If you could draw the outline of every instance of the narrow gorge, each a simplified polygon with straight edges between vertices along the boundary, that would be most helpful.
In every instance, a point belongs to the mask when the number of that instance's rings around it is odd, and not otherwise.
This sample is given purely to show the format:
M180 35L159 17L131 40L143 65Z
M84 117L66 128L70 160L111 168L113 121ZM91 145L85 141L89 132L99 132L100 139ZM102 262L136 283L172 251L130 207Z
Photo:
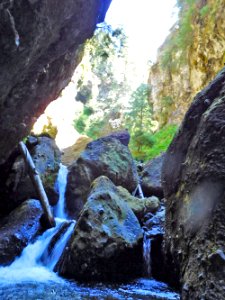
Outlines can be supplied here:
M137 74L128 57L128 38L123 28L114 28L103 22L113 0L40 0L0 1L0 281L0 299L5 300L69 299L208 300L225 300L225 228L224 224L225 204L225 71L224 0L177 0L178 18L163 45L159 48L156 62L146 67L149 76L147 80L132 82L131 74ZM60 131L49 116L40 134L35 132L35 125L38 119L53 100L67 103L64 88L69 84L69 93L78 111L73 115L73 107L67 107L72 112L72 121L62 116L62 123L70 123L77 136L72 145L58 148L57 135ZM46 193L47 202L55 221L49 225L39 191ZM34 165L29 169L22 153L18 143L22 141L26 145ZM35 188L32 173L39 176L43 188ZM62 115L67 108L62 106L56 114ZM67 137L69 132L63 131L61 135Z

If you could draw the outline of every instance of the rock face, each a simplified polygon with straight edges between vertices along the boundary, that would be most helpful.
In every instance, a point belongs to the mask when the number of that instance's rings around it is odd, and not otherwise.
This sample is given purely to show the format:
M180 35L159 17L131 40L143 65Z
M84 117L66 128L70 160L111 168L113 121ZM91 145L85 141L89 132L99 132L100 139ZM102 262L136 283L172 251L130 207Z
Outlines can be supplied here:
M162 166L164 159L164 154L161 154L161 155L153 159L144 165L144 169L142 173L141 174L141 186L143 190L144 195L148 197L154 195L160 198L163 198L163 191L161 181L161 176Z
M214 0L198 0L190 2L180 0L180 3L185 3L181 9L179 22L181 30L174 26L173 30L159 51L157 62L151 68L149 78L149 82L152 88L151 101L155 115L161 126L170 123L180 124L185 114L195 95L205 87L215 76L223 66L225 61L225 23L224 14L225 4L223 0L214 1Z
M5 218L1 220L0 227L0 253L1 251L0 260L0 265L8 265L14 260L16 256L20 255L22 251L32 239L34 239L41 228L39 220L42 214L42 209L40 204L38 200L31 199L25 202L12 212Z
M76 218L87 199L91 184L93 180L102 175L107 176L116 185L121 185L131 192L136 188L138 178L136 169L131 155L129 149L125 146L117 139L109 137L104 137L92 142L88 144L85 150L81 153L79 157L69 168L68 180L66 192L66 204L69 215Z
M67 276L80 280L118 280L131 278L141 274L142 270L140 264L142 260L142 230L138 221L134 214L127 204L115 193L115 187L111 181L103 176L95 180L91 192L78 220L70 242L62 257L59 267L61 274Z
M32 157L37 170L41 178L50 203L54 205L58 199L58 195L55 191L54 187L58 172L59 168L61 154L53 139L46 137L42 137L34 138L32 143L30 137L28 145L30 153ZM34 198L38 199L38 196L27 172L27 168L26 168L22 155L18 156L11 169L7 177L5 185L6 192L3 199L2 195L1 204L3 206L7 206L6 210L10 211L16 207L24 201L30 198Z
M165 250L170 268L173 272L173 278L179 279L182 290L182 299L224 299L225 273L225 229L224 222L225 208L224 187L225 173L225 128L224 124L225 104L225 68L210 85L200 93L196 97L185 117L180 129L169 148L164 159L162 182L167 201Z
M111 1L112 0L96 0L82 1L84 0L51 1L44 0L38 1L28 0L14 1L6 0L0 4L0 92L0 165L4 162L6 158L18 142L29 133L35 118L43 112L48 103L56 98L60 92L68 83L76 66L79 62L80 58L80 52L79 47L85 40L91 36L97 23L103 21L105 13Z

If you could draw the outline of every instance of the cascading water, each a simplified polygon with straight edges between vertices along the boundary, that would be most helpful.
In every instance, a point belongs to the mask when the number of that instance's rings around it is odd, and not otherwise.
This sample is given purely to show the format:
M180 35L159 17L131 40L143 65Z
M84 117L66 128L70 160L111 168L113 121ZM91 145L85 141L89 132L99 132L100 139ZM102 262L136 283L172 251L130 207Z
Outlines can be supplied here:
M151 246L151 239L148 235L147 232L144 231L143 244L143 254L144 266L145 276L148 276L146 277L151 278Z
M0 300L17 299L23 300L46 299L57 299L61 300L68 299L74 300L81 299L108 299L110 293L113 299L123 300L124 299L159 299L178 300L179 296L168 288L166 284L150 279L139 279L131 284L125 285L118 284L110 285L80 285L75 282L67 281L61 278L53 271L73 231L75 221L65 220L64 203L64 199L67 171L64 166L61 166L57 182L60 198L59 202L54 211L56 218L56 227L45 231L43 235L38 238L35 243L28 245L23 251L21 256L14 261L9 267L0 267ZM146 235L145 246L146 244L146 257L149 255L148 261L150 261L150 245Z
M66 184L67 170L65 166L61 165L60 168L57 183L59 194L59 199L58 203L54 212L56 223L56 227L50 229L46 231L37 239L35 243L28 245L23 251L20 257L15 260L9 267L0 267L0 278L1 282L8 281L25 281L30 280L41 281L49 279L52 280L59 280L59 277L52 271L57 263L71 235L75 225L75 221L71 221L65 232L61 235L49 254L46 260L43 260L42 258L52 239L56 236L63 224L68 223L66 219L66 214L64 210L64 197Z
M54 215L59 218L63 219L67 219L67 215L65 211L65 206L64 208L65 203L64 198L65 200L65 192L67 180L68 171L67 167L61 164L60 163L60 168L59 170L57 179L56 184L56 188L59 194L59 200L55 208L54 209Z
M146 219L144 223L145 227L144 225L143 250L144 271L146 277L151 278L152 276L152 253L151 249L152 243L157 237L162 236L163 236L164 232L164 229L163 224L165 220L165 207L162 205L159 211L155 214L150 213L146 215Z
M53 272L54 268L59 260L66 245L68 240L70 237L73 231L75 222L72 222L69 226L66 231L57 242L52 250L48 259L47 267L51 270L52 270Z

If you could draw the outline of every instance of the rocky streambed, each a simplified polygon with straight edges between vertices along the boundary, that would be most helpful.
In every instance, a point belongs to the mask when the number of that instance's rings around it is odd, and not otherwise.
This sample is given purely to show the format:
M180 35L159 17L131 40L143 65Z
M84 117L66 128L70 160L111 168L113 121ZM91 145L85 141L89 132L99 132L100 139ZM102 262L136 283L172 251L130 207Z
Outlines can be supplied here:
M131 194L137 185L139 180L135 164L127 146L129 138L124 139L124 134L105 137L90 143L77 159L71 163L67 170L62 165L55 185L60 161L60 155L53 141L46 138L30 138L27 142L37 168L40 173L47 192L50 198L55 198L58 193L60 199L52 202L56 219L56 227L46 231L43 226L39 201L34 199L24 200L35 196L30 183L25 172L21 174L19 166L24 165L19 157L14 158L6 180L2 185L3 190L5 186L5 196L4 201L6 207L1 223L0 247L3 253L0 271L0 299L63 299L67 298L72 299L179 299L178 294L172 292L166 284L159 281L155 281L152 276L163 281L164 266L161 262L161 254L164 216L163 201L155 196L142 199ZM152 259L146 261L143 257L143 246L145 251ZM147 267L152 270L151 274L146 274L146 264L152 264ZM153 245L151 249L146 247L149 242ZM11 201L18 195L17 201ZM13 184L17 178L16 187ZM24 194L19 191L24 190Z

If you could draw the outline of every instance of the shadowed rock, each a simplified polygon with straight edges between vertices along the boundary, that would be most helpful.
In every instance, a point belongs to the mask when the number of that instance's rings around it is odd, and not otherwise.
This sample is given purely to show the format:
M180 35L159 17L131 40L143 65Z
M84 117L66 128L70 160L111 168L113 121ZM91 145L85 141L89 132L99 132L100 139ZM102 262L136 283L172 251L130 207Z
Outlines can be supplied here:
M60 92L69 82L75 68L78 64L81 58L81 52L80 45L88 38L92 35L97 23L103 21L107 9L111 1L109 0L92 0L88 1L78 0L68 0L64 1L58 0L42 0L38 1L24 0L16 1L6 0L0 2L0 107L0 164L3 164L6 158L22 138L28 135L35 120L52 100L56 99Z
M46 137L37 137L36 142L31 145L28 142L30 153L34 162L36 169L40 176L49 200L50 204L54 205L58 199L58 195L55 191L54 187L58 172L59 168L61 154L53 139ZM20 154L15 161L7 177L5 184L5 193L4 197L2 196L1 202L1 206L5 206L3 210L10 211L16 207L24 201L31 198L38 199L38 195L37 194L34 186L28 174L27 168L21 155ZM3 182L0 183L3 185Z
M153 159L144 165L144 169L142 173L141 174L141 184L143 191L144 195L148 197L154 195L160 198L163 198L163 191L161 181L161 176L162 166L164 159L165 155L161 153L161 155Z
M20 255L22 251L27 245L30 242L36 237L41 228L40 223L40 218L43 212L40 204L38 200L31 199L25 202L12 212L5 218L1 221L0 226L0 265L7 265L11 263L16 257Z
M173 277L168 277L175 279L182 290L182 299L224 299L225 273L224 261L225 243L225 227L224 223L225 209L225 198L224 194L225 188L225 119L225 70L223 69L209 86L197 95L186 115L180 129L169 148L164 159L162 182L166 199L166 228L165 249L167 262L170 266L168 272L172 269Z

